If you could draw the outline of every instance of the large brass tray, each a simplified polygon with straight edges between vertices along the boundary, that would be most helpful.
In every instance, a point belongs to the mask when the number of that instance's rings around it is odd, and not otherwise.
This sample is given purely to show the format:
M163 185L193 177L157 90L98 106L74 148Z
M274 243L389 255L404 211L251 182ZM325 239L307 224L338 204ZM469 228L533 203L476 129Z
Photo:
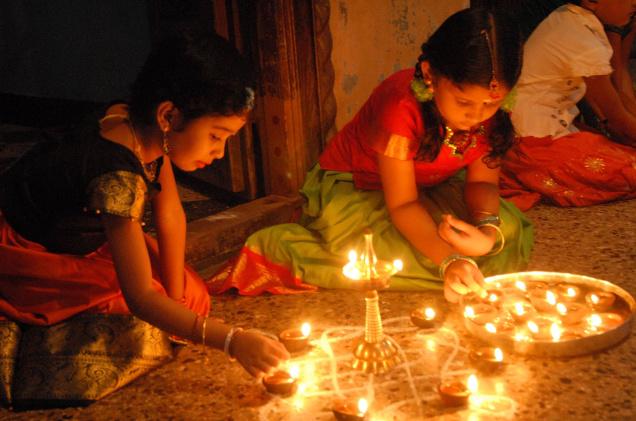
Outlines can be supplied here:
M587 336L575 338L563 338L559 340L544 339L520 340L512 335L486 331L483 324L476 323L470 317L465 317L465 326L471 334L488 343L516 353L529 355L558 357L582 355L597 352L617 344L630 334L636 308L636 302L630 294L621 288L607 281L580 275L556 272L543 272L536 271L514 273L494 276L486 278L487 286L503 291L505 295L510 294L519 285L518 281L531 285L533 282L546 284L551 288L559 284L571 284L577 286L583 291L599 290L613 293L617 296L614 303L608 311L618 314L623 318L622 322L609 330ZM464 307L470 304L469 297L460 304Z

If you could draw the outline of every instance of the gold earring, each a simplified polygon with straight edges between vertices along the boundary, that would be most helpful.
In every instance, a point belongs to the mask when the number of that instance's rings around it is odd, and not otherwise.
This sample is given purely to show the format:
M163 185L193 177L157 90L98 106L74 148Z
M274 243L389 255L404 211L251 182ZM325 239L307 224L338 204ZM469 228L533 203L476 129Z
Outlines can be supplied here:
M170 150L168 143L168 129L164 129L166 130L163 130L162 144L162 149L164 154L167 155L169 154Z

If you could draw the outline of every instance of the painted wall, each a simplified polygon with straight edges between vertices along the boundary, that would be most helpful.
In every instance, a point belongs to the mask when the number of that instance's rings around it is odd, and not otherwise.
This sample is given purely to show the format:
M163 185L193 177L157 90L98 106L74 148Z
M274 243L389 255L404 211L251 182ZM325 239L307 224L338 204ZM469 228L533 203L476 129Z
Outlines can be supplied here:
M413 66L419 55L421 43L451 14L468 6L469 0L330 0L331 9L330 28L333 39L332 60L335 72L335 84L334 89L337 105L336 129L340 128L350 120L368 97L377 84L395 71Z

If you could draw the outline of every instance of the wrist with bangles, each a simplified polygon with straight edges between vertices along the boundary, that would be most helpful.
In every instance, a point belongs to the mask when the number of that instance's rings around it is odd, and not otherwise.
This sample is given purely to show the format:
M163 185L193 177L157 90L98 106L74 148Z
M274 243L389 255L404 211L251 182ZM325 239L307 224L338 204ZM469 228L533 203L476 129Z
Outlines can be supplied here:
M239 327L231 327L226 336L224 340L223 348L223 352L226 354L230 361L234 361L236 360L233 356L231 350L232 340L235 338L236 334L243 331L243 329ZM201 344L206 346L206 335L208 316L205 316L202 323L201 334ZM199 316L197 315L196 321Z
M501 252L505 245L505 238L502 231L500 227L501 221L499 216L491 213L483 212L476 212L485 216L477 220L475 224L476 227L481 229L483 227L489 227L493 228L496 232L496 236L500 238L496 239L493 245L493 249L485 256L490 256L495 255Z
M439 266L439 275L441 280L444 280L444 276L447 269L451 264L457 261L465 261L471 264L476 268L478 268L477 264L472 258L459 254L455 253L450 255L443 259Z

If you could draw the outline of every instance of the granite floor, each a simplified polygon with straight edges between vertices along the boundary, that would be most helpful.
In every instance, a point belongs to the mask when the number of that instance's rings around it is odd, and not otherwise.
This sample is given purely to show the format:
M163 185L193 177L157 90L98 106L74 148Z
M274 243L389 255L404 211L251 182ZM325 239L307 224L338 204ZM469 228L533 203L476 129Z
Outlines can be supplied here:
M441 372L466 375L472 370L466 353L480 343L468 334L461 321L456 306L446 304L438 292L416 293L380 292L380 303L386 331L403 344L410 362L414 351L427 348L426 358L411 366L416 391L409 386L409 377L404 367L372 379L352 372L346 367L352 343L362 331L364 305L360 292L321 291L316 293L293 296L240 297L229 294L212 298L214 315L233 323L275 333L306 320L313 322L314 339L328 333L342 339L335 351L340 391L367 396L373 391L372 411L376 420L403 419L475 420L504 419L527 420L636 420L636 337L633 332L618 345L598 353L574 357L550 358L509 354L504 372L480 377L480 393L495 400L484 399L478 407L457 410L441 407L435 388ZM89 407L15 413L0 409L0 418L16 420L38 419L57 420L167 419L236 420L332 420L331 406L335 395L330 368L321 373L317 359L315 382L301 395L283 400L267 394L259 382L251 378L235 363L230 363L220 352L189 345L181 350L174 360ZM636 200L583 208L565 209L542 205L527 212L536 225L536 241L529 269L577 273L610 281L636 296ZM414 331L407 318L410 311L425 302L430 303L446 316L443 328L429 335ZM304 367L321 348L317 346L311 353L294 357L294 361Z

